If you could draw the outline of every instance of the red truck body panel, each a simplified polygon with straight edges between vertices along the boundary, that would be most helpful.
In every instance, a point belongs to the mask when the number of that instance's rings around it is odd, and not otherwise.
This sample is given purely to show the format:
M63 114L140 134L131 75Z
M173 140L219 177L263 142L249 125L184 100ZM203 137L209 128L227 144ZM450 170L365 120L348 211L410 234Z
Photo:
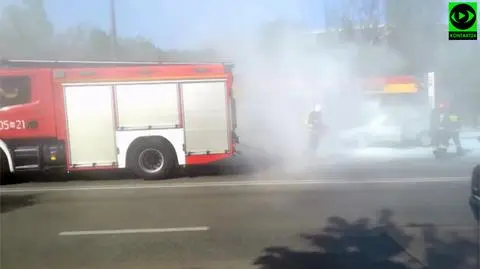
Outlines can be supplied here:
M154 81L176 81L202 79L226 79L227 89L226 107L231 107L233 77L231 71L223 64L168 64L166 65L138 65L118 67L89 67L73 68L69 67L55 68L22 68L0 67L0 77L30 77L30 85L31 99L28 103L0 108L0 121L12 122L19 121L24 121L27 125L32 122L36 123L35 127L30 126L0 130L0 140L19 140L54 139L65 142L66 151L68 152L68 136L66 112L64 96L63 85L71 83L85 84L109 82ZM220 154L198 155L186 156L186 164L205 164L231 157L235 151L235 144L232 132L229 132L229 141L232 141L227 152ZM231 125L232 113L229 109L227 119ZM98 169L104 169L109 167L98 167ZM179 122L183 126L183 118ZM88 104L85 104L85 109L88 109ZM67 168L69 162L67 153ZM82 170L83 168L73 168Z

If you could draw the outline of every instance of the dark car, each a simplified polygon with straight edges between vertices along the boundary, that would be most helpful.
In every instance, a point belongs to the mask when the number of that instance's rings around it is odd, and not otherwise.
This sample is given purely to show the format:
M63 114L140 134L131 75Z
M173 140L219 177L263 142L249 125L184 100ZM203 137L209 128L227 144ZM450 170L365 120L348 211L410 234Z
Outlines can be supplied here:
M471 192L470 205L472 209L474 215L477 221L479 221L480 209L480 165L477 165L474 169L472 174L471 183Z

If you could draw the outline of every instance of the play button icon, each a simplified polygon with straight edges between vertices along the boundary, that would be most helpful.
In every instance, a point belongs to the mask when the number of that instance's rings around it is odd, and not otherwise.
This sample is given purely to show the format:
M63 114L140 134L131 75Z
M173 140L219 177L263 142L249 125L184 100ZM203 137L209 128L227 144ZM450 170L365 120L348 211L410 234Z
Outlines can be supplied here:
M469 5L464 3L460 3L452 8L450 11L449 18L451 25L458 29L459 30L469 30L475 23L477 19L476 14L476 12L473 7Z

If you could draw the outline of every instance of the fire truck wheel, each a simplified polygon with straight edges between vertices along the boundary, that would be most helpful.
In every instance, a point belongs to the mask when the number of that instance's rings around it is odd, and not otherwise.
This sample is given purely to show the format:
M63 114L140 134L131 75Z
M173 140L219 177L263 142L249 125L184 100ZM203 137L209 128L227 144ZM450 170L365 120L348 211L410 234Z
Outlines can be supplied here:
M130 156L132 157L128 161L128 165L138 177L146 179L164 179L171 175L176 165L176 158L174 150L170 144L166 141L158 140L159 141L139 143L133 146Z

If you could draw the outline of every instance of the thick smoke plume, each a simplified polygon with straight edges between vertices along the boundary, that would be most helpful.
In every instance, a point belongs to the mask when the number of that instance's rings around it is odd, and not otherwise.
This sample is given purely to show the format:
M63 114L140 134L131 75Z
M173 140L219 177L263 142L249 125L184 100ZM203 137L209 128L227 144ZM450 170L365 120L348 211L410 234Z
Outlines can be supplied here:
M272 27L276 27L275 34L269 35L267 31L254 31L229 39L228 45L221 42L213 42L223 54L233 59L235 66L235 83L240 137L243 144L263 150L270 154L290 162L301 157L307 148L307 128L305 124L308 114L317 102L322 105L325 123L328 127L328 132L317 155L324 156L342 152L344 148L339 138L342 131L353 128L365 122L375 112L375 104L364 102L358 69L373 68L385 70L399 68L403 62L393 53L383 46L373 47L368 44L362 45L345 44L339 45L320 44L316 42L315 36L298 27L293 27L280 23L272 23ZM370 57L369 67L358 67L358 56Z

